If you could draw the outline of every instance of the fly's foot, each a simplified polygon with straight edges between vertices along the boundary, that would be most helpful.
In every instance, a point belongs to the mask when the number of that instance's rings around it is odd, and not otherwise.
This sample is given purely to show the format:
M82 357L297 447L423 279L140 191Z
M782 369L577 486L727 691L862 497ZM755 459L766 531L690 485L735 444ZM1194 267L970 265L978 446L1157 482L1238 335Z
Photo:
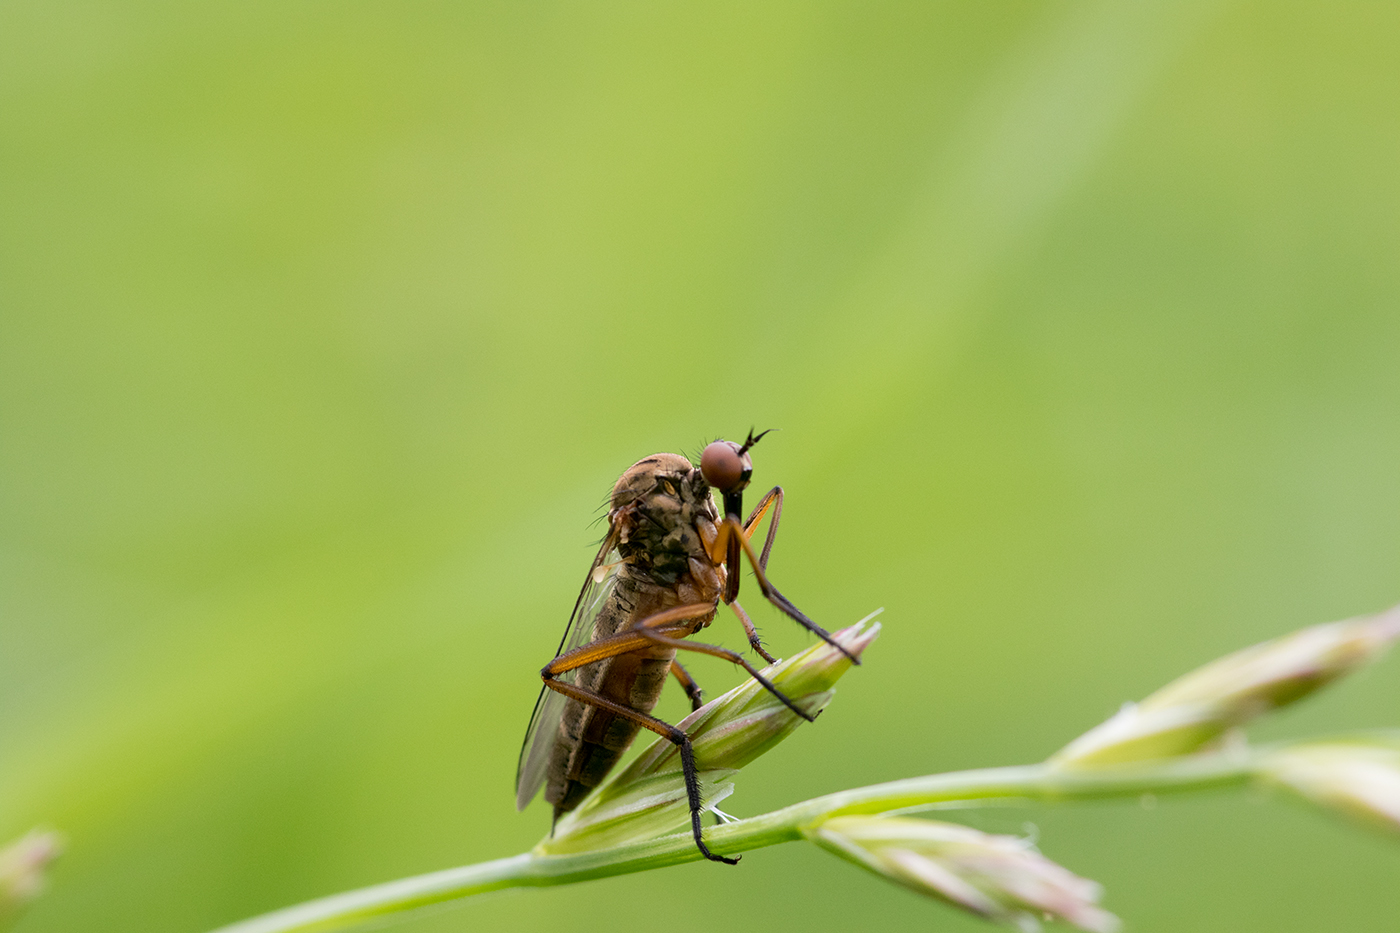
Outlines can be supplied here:
M697 846L706 859L730 865L736 865L740 860L741 856L731 857L727 857L712 853L703 842L697 839L696 842Z

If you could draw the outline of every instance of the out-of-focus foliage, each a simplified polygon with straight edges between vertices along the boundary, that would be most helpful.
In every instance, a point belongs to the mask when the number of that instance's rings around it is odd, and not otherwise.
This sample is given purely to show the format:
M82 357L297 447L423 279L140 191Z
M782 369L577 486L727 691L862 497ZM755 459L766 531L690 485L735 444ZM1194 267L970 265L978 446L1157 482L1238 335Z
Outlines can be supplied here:
M833 789L930 771L1037 759L1184 669L1301 625L1383 608L1400 597L1400 57L1400 5L1208 2L730 4L200 3L15 0L0 5L0 839L41 823L62 829L69 848L19 932L185 933L345 887L526 850L548 829L545 808L515 813L510 782L538 680L588 566L601 499L618 472L643 455L778 426L756 451L756 487L780 481L789 495L771 573L796 604L834 628L885 605L885 634L819 722L746 771L725 808L742 816ZM1001 834L1035 821L1058 861L1106 885L1105 905L1140 931L1375 929L1392 919L1400 850L1294 806L1204 799L1138 807L978 811L969 822ZM798 846L753 852L736 869L704 864L485 901L410 922L404 930L709 930L721 892L726 930L811 929L979 926ZM1392 658L1268 729L1394 726L1400 669ZM779 654L808 640L751 595L746 603ZM711 696L738 680L723 663L695 663ZM721 615L714 638L741 647L741 630Z

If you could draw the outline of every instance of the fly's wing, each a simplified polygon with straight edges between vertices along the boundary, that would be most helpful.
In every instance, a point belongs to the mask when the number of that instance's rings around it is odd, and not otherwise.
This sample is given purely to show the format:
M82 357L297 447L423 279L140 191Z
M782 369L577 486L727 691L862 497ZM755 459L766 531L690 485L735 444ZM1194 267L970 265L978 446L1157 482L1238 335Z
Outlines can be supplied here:
M559 692L543 687L537 700L522 748L516 775L517 808L523 810L533 798L545 780L550 758L556 744L559 728L567 698ZM616 580L617 553L611 529L591 567L562 639L556 656L564 654L593 640L596 615L611 594ZM569 671L558 676L559 680L573 683L578 671Z

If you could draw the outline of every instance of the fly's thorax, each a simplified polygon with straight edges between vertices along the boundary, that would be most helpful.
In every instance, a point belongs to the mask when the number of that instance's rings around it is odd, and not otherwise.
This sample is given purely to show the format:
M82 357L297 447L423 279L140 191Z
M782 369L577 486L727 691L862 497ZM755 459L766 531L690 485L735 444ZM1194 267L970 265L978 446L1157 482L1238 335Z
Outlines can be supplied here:
M718 516L708 486L701 473L686 458L675 454L658 454L639 461L624 473L612 490L610 518L618 535L618 549L625 565L621 572L642 584L669 588L686 587L686 597L694 593L697 601L709 601L717 576L701 533L713 528Z

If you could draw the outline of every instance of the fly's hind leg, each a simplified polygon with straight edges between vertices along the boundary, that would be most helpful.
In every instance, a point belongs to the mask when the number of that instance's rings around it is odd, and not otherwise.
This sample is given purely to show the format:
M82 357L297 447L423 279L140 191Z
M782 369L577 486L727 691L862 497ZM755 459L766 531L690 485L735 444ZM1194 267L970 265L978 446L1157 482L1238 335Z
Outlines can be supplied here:
M706 859L733 865L740 861L738 856L731 858L712 853L703 840L701 820L702 802L697 769L690 737L683 730L582 687L555 679L557 672L552 672L548 666L541 672L545 686L581 703L603 709L618 717L631 721L654 732L678 746L690 812L693 836L696 846Z
M677 661L673 660L671 663L670 672L676 679L691 701L692 711L698 711L703 705L703 694L701 689L686 669Z

